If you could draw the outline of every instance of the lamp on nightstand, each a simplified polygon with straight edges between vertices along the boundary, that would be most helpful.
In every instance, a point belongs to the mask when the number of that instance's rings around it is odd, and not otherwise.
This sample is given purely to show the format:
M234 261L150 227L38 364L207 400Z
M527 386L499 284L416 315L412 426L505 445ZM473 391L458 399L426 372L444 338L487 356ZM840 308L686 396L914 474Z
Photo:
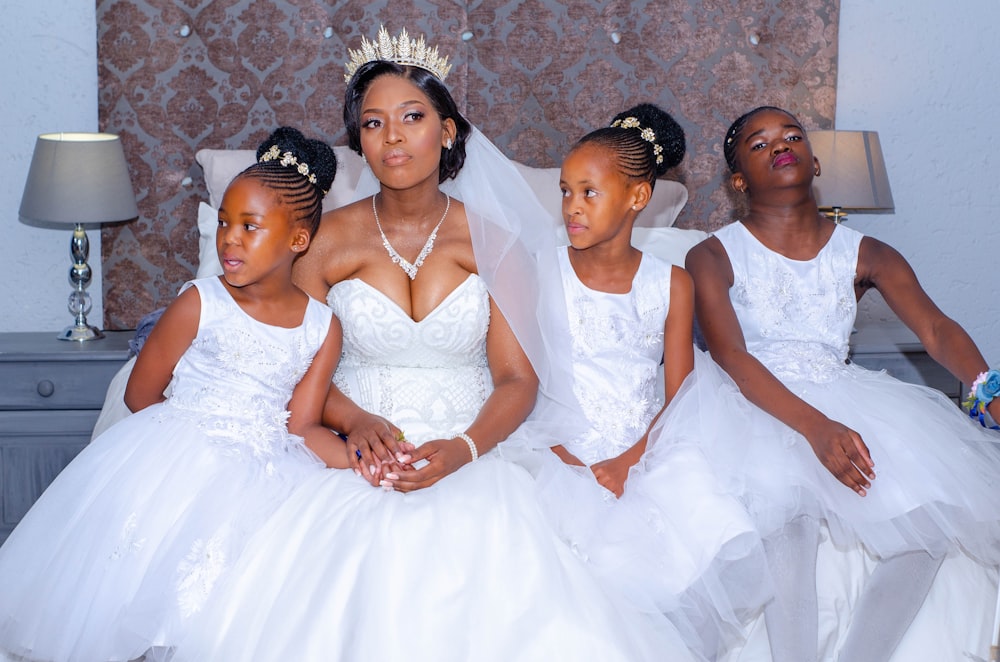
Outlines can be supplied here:
M139 215L122 145L117 135L102 133L51 133L38 136L23 193L19 214L21 218L42 225L73 225L74 229L70 250L73 263L69 272L69 279L74 288L69 297L68 306L76 321L58 336L65 340L84 341L103 337L102 332L87 323L86 315L91 310L91 296L86 290L93 272L88 264L89 244L84 226L135 219Z
M822 174L814 180L813 188L819 208L838 223L846 219L846 212L853 211L873 213L893 213L894 206L888 178L877 132L869 131L812 130L807 134L814 154L819 160Z

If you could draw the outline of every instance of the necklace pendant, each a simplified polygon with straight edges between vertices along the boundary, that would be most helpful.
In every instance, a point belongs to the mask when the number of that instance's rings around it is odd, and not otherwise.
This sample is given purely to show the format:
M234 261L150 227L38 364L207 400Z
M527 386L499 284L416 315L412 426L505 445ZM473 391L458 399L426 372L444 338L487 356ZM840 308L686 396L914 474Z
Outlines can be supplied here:
M393 250L390 255L393 262L402 268L402 269L407 275L411 281L415 279L420 265L414 265L397 254Z
M427 256L432 252L438 230L445 219L450 208L450 196L446 195L446 208L441 218L430 234L413 264L400 255L390 243L381 226L375 203L376 196L372 195L372 210L383 244L392 262L398 265L407 275L411 281L415 279L419 270Z

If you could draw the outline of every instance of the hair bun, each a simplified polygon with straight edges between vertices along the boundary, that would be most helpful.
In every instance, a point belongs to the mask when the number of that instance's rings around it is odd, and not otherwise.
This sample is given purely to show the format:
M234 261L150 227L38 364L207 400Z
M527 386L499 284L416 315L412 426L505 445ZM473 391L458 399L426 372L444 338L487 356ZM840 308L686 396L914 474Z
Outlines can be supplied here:
M258 160L265 154L275 147L282 154L288 152L293 153L299 164L307 164L309 174L315 175L316 180L315 184L322 192L328 192L335 178L337 167L336 155L331 147L321 140L306 138L302 132L295 128L286 126L277 128L258 148L256 153Z
M661 176L669 169L679 164L683 159L686 149L686 144L684 130L671 115L654 104L644 103L633 107L615 116L611 122L621 121L631 117L636 118L641 126L635 130L651 129L655 135L655 143L662 148L663 163L655 164L655 172L657 177Z

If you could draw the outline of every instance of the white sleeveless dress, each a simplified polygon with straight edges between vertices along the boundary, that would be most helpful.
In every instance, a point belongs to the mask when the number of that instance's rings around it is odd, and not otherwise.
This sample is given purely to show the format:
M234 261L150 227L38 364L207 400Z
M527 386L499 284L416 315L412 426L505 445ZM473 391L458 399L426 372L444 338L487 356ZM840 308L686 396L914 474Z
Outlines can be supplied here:
M672 434L674 406L697 378L708 359L700 355L694 372L649 435L646 452L630 472L620 500L596 481L589 465L620 455L642 437L663 404L663 378L664 326L669 308L672 264L644 253L629 292L620 295L592 290L579 280L563 247L559 258L568 314L573 358L573 389L587 423L584 430L561 444L588 467L568 466L548 450L540 451L547 460L535 469L541 504L561 535L607 585L619 591L642 610L668 613L692 647L714 657L715 647L740 632L743 619L759 609L770 595L763 551L752 521L738 500L722 493L696 439Z
M349 470L330 470L302 485L251 543L230 584L189 641L179 647L174 661L233 660L287 662L378 660L457 662L580 660L692 660L667 621L638 615L605 594L572 552L559 541L539 511L527 472L491 451L429 488L406 494L376 489ZM334 382L360 406L394 421L415 444L461 432L472 422L493 387L484 349L489 320L489 295L479 276L471 275L423 320L417 323L381 292L359 280L342 281L329 290L328 300L344 327L344 349Z
M821 464L802 435L762 411L734 397L724 421L730 423L730 434L715 434L707 451L715 467L728 478L729 488L743 499L765 537L799 514L810 515L827 522L835 542L860 541L874 557L888 557L905 551L926 550L934 556L961 550L986 565L997 565L1000 555L1000 435L982 428L939 392L854 365L848 359L848 344L857 309L854 282L862 234L839 225L826 245L813 260L793 261L765 247L738 221L715 232L728 254L735 278L729 294L742 328L748 350L794 393L827 415L858 432L870 449L877 476L864 498L843 485Z
M0 659L97 662L136 659L149 648L173 645L198 617L251 534L305 476L322 471L322 464L286 426L288 399L330 330L331 310L310 299L300 327L280 328L260 323L242 311L216 277L189 282L197 289L202 303L197 335L174 369L172 395L168 401L148 407L114 425L82 451L51 484L0 549Z

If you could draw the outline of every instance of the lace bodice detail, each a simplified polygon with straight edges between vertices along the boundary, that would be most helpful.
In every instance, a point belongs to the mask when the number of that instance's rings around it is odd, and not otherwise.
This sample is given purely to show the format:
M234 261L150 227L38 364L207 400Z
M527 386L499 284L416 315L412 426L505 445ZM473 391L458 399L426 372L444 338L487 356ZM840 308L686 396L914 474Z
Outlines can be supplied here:
M715 233L727 251L735 275L730 297L741 326L748 350L782 381L826 382L834 378L837 372L845 370L849 340L857 310L857 302L854 285L861 234L838 224L827 243L814 259L803 261L791 260L767 248L739 222L734 222Z
M663 330L669 306L671 264L644 253L629 293L613 294L592 290L580 282L572 268L565 248L560 248L560 264L568 312L572 344L574 392L590 425L587 434L563 444L581 460L589 464L617 455L633 445L644 433L663 403L663 385L659 371L664 345Z
M485 283L472 273L426 317L417 323L382 292L358 279L342 281L330 289L327 300L343 324L343 352L334 380L336 386L362 408L385 417L403 430L408 440L418 443L463 431L474 419L492 388L492 380L487 366L486 339L490 319L489 298Z
M195 286L202 300L197 336L174 368L171 397L166 402L164 416L181 415L193 418L209 439L238 453L265 459L288 448L289 444L300 444L302 439L287 432L288 404L293 390L306 372L329 330L332 314L329 308L310 298L301 325L293 328L276 327L259 322L242 311L216 276L189 282L183 287Z

